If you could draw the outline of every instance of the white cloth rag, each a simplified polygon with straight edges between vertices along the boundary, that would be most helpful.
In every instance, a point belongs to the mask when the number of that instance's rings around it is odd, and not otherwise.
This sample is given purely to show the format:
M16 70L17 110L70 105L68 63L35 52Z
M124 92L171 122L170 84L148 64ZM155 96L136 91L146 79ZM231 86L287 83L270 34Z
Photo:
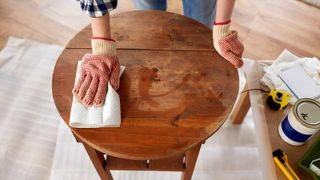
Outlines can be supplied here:
M265 74L264 75L261 80L261 83L265 85L270 89L284 90L290 94L291 96L289 100L289 103L293 104L298 100L295 96L280 78L278 75L281 72L285 70L293 67L297 65L301 65L301 66L313 80L317 85L320 85L320 77L319 73L320 67L320 61L316 58L315 57L311 58L306 57L300 58L296 56L287 50L284 50L274 62L269 66L264 67Z
M121 121L120 99L118 94L112 87L108 82L108 90L106 95L105 102L102 106L98 107L93 106L87 107L77 100L79 99L73 95L73 99L72 104L69 125L75 128L90 128L113 127L120 127ZM81 62L79 60L78 64L75 83L76 83L78 79L80 74L79 69ZM119 79L122 74L126 66L120 66L120 72Z

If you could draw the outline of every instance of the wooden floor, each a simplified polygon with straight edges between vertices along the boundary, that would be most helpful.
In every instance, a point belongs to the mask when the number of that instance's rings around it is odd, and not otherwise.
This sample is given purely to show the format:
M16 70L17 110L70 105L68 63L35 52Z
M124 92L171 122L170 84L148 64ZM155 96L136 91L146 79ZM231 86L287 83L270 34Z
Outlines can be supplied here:
M316 8L295 0L237 0L235 9L232 17L233 23L233 28L239 31L240 37L245 46L245 57L257 59L275 59L283 49L287 49L293 52L299 56L314 56L320 58L320 9ZM79 4L74 0L58 0L54 1L46 0L31 0L27 1L19 0L14 1L0 1L0 49L4 47L6 41L9 36L14 36L32 39L43 42L64 45L81 29L89 23L89 19L85 14L81 12ZM118 8L111 13L117 13L134 9L131 0L119 0ZM182 13L182 5L181 1L169 0L168 7L168 11Z

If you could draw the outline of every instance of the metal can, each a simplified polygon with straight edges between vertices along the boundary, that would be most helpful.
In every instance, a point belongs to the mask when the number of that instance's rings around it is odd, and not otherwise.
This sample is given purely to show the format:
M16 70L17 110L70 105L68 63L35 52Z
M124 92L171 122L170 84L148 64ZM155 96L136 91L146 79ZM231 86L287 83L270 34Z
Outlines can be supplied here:
M292 145L298 146L303 144L309 140L312 136L319 131L320 127L320 103L313 99L307 98L303 98L298 100L290 110L288 114L282 121L279 125L278 130L281 138L286 142Z

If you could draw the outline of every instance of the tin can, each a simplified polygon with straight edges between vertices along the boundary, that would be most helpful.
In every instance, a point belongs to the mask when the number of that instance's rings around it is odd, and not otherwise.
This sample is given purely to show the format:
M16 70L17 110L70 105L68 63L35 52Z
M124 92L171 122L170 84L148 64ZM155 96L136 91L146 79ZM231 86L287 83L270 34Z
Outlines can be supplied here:
M279 125L278 130L281 137L284 141L292 145L298 146L303 144L309 140L312 136L319 131L320 127L320 103L313 99L307 98L303 98L298 100L290 110L288 114L282 121Z

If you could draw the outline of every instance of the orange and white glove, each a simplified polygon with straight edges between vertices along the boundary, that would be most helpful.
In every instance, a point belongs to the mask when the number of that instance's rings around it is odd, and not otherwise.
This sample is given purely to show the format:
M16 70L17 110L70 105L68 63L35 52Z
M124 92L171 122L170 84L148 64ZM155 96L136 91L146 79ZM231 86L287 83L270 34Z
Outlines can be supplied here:
M93 37L91 40L92 50L92 54L85 54L82 60L80 67L80 77L76 83L73 92L76 97L85 105L89 106L93 105L95 106L99 106L103 104L106 96L108 81L115 90L117 90L119 86L119 82L120 64L117 56L116 55L116 48L114 39Z
M243 44L239 41L238 37L238 33L235 31L230 31L230 26L231 20L224 22L214 22L213 27L213 39L214 47L220 55L230 62L232 64L237 68L241 67L243 64L242 56L243 54L244 48Z

